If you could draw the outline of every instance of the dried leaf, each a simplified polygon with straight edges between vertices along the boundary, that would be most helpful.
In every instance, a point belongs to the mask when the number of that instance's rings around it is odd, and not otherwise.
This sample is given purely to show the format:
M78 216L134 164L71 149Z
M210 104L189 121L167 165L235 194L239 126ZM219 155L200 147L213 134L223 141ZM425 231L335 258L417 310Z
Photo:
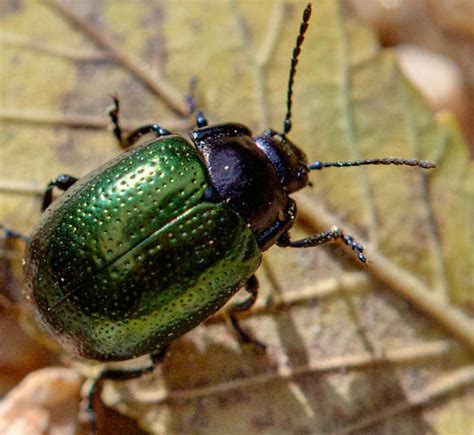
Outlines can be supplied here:
M296 76L292 139L303 147L311 160L339 160L396 155L435 160L440 168L428 174L409 168L363 168L326 170L312 175L314 187L296 195L302 213L294 238L337 224L352 231L367 243L368 269L364 269L351 254L338 246L307 250L271 249L259 274L261 293L254 315L242 323L268 346L264 354L239 346L218 316L176 342L168 359L156 373L133 382L107 384L103 396L108 404L138 419L143 427L156 433L330 433L353 427L365 433L421 433L429 420L433 432L448 433L446 421L468 431L474 395L461 387L472 386L472 370L465 349L472 349L471 322L462 309L472 307L472 263L471 232L472 170L462 138L448 115L435 120L416 90L401 75L390 52L380 50L372 34L358 23L339 1L317 1ZM239 121L258 132L269 126L279 129L284 116L289 63L304 3L192 1L180 6L168 0L131 2L95 1L70 2L71 9L133 59L140 59L148 74L185 93L193 76L199 79L197 99L212 122ZM100 117L112 92L119 92L130 125L153 120L168 128L167 120L183 124L173 110L104 45L98 46L83 27L73 27L63 13L48 2L3 5L1 28L36 42L19 47L10 41L2 50L0 76L3 114L12 109ZM117 153L113 138L90 119L84 121L88 129L51 128L51 123L13 122L11 116L2 125L0 192L0 222L27 231L38 217L38 194L49 179L62 172L81 176ZM434 399L446 398L434 407L425 407Z

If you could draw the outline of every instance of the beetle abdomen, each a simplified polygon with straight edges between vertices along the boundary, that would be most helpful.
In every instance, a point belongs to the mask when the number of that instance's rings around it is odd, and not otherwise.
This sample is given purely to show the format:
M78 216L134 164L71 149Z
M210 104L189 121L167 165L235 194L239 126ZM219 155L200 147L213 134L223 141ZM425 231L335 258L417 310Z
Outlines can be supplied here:
M78 182L48 209L34 232L28 249L26 269L31 293L41 316L69 350L88 358L107 360L126 359L146 353L173 340L191 329L223 305L257 268L260 261L260 251L252 233L243 220L226 205L206 203L202 197L209 184L205 170L194 149L183 138L173 137L155 141L124 154Z

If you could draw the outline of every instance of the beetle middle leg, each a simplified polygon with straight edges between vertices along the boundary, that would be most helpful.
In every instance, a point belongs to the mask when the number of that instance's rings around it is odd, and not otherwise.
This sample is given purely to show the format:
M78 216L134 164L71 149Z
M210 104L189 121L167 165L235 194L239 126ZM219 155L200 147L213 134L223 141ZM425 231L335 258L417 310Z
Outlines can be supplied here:
M127 135L125 135L119 121L120 102L117 96L112 96L113 104L108 111L108 113L113 125L113 133L117 140L119 145L122 149L126 149L132 146L143 136L149 133L153 133L157 138L170 135L172 133L157 124L151 124L142 126L134 130Z
M99 384L105 380L125 381L138 378L154 371L158 364L162 362L167 353L168 347L166 347L149 355L151 361L150 365L141 368L125 369L103 369L94 380L85 398L85 410L87 414L89 429L89 433L92 435L97 435L97 422L96 413L93 405Z
M341 240L354 251L358 259L363 263L367 263L367 259L364 254L364 247L351 236L343 233L339 228L335 227L329 230L319 233L306 238L294 241L291 241L288 233L284 233L277 241L277 245L281 247L306 248L321 245L339 239Z
M75 177L65 174L61 174L49 182L44 194L43 198L42 207L43 212L53 201L53 195L52 197L54 186L61 190L65 191L71 187L78 179Z
M254 304L257 298L259 285L256 276L252 275L245 284L245 289L250 295L249 297L241 302L235 303L228 308L228 317L230 324L237 333L241 342L246 344L251 343L259 347L264 349L266 346L243 330L239 323L237 316L237 313L249 311Z

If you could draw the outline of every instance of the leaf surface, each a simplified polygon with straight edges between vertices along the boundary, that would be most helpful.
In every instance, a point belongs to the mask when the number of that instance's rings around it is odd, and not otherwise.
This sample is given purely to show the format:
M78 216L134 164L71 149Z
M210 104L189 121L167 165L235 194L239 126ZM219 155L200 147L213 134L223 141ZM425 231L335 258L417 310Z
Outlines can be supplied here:
M367 245L368 269L359 264L351 253L337 245L304 250L271 248L258 275L262 287L255 311L241 323L268 346L264 354L238 345L219 315L176 342L161 370L134 382L106 384L104 399L110 405L139 420L146 429L159 433L341 433L345 431L415 433L425 432L427 423L437 433L449 433L450 425L467 429L472 422L473 384L471 320L466 313L473 303L472 206L472 170L465 145L450 115L433 116L418 93L400 73L391 52L380 49L372 34L355 20L341 1L319 0L313 7L313 16L302 51L295 84L292 140L303 148L310 160L340 160L392 156L415 157L436 161L440 168L428 173L410 168L380 167L329 169L311 175L314 186L296 195L301 217L292 233L294 239L337 225L355 234ZM107 125L104 110L110 103L109 95L118 92L123 104L123 117L131 127L153 120L175 131L186 132L187 121L176 114L193 77L198 77L197 100L211 122L237 121L249 125L256 134L269 126L280 130L285 111L286 86L290 60L304 3L191 1L180 4L164 1L71 1L70 9L127 55L173 96L184 96L173 105L129 68L123 59L79 25L74 26L55 1L23 3L19 9L7 1L3 7L1 65L0 222L27 232L38 218L39 193L50 179L61 173L82 176L118 152L112 136L100 127ZM61 128L58 113L69 127L72 119L84 129ZM434 407L427 407L433 398L446 397Z

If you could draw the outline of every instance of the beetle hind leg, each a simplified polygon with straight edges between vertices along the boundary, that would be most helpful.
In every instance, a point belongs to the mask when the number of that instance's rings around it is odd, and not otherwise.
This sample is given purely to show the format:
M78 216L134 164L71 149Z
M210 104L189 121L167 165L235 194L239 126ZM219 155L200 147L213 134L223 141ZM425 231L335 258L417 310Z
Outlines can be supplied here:
M257 298L259 285L256 276L252 275L248 280L245 286L245 290L251 295L248 298L240 302L231 305L227 312L230 325L236 332L241 342L245 344L250 343L260 348L265 349L266 345L262 343L247 333L240 325L237 317L237 313L248 312L254 304Z
M151 361L150 365L141 368L125 369L103 369L94 380L84 400L84 406L87 417L89 428L89 433L92 435L97 435L97 419L93 404L97 393L99 384L105 380L125 381L138 378L155 370L156 366L162 362L167 352L167 347L149 355Z

